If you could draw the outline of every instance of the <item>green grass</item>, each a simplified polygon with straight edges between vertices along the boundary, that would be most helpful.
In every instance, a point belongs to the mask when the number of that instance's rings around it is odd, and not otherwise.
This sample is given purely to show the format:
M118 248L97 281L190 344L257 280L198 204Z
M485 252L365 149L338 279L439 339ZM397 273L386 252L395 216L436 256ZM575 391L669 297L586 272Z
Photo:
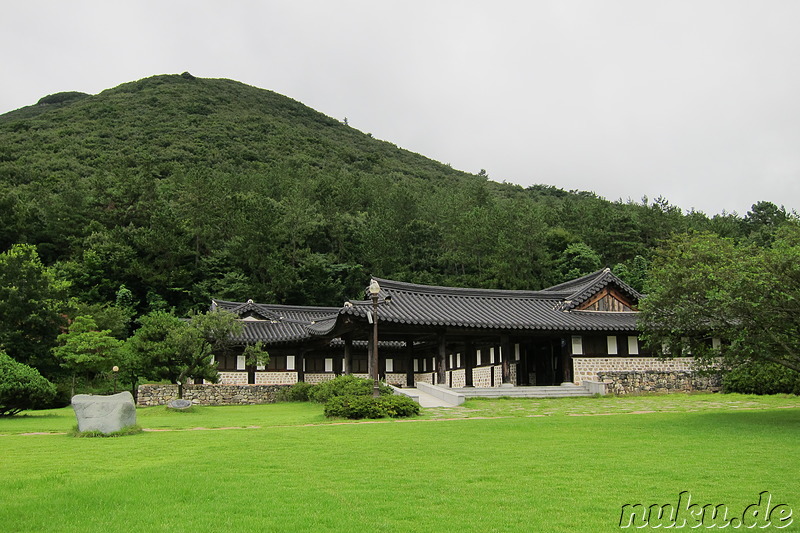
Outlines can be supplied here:
M420 531L616 531L622 504L676 502L679 491L690 490L695 503L724 503L739 513L765 490L800 513L800 446L800 411L797 397L673 396L627 398L470 401L464 409L428 410L416 421L388 421L344 424L325 421L320 405L298 403L240 407L203 407L192 413L170 412L163 408L139 409L138 423L146 429L247 428L215 431L160 431L112 439L78 439L62 435L21 435L30 431L68 431L75 421L68 409L33 414L17 419L0 419L0 444L0 522L4 531ZM614 413L619 416L570 416ZM440 419L468 416L489 418ZM797 530L796 523L783 531Z

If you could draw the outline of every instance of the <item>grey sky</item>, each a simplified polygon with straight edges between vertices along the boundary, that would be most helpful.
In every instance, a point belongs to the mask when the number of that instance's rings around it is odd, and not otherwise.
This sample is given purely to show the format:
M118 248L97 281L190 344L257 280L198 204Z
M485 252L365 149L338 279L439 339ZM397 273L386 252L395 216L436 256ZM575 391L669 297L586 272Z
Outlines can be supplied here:
M188 71L199 77L225 77L284 94L379 138L469 172L486 169L492 179L528 185L539 182L567 189L592 190L611 200L664 196L673 204L714 214L723 211L744 213L759 199L800 210L800 1L683 0L425 1L234 1L5 0L0 19L1 76L0 113L28 105L49 93L71 90L93 93L147 76Z

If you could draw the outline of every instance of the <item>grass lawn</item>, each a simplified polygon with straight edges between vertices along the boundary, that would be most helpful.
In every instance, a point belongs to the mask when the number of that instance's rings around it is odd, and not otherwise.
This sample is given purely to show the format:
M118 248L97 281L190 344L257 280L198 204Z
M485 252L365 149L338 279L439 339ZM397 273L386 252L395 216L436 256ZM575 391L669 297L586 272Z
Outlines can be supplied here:
M325 421L320 405L296 403L240 407L206 407L180 414L157 407L138 410L138 422L146 429L174 429L108 439L75 439L62 434L25 435L32 432L66 432L76 424L70 409L36 412L0 421L0 531L435 531L617 531L623 503L659 504L676 503L680 491L690 491L694 503L726 504L735 516L757 501L760 491L770 491L774 504L787 503L795 512L795 522L783 531L800 531L800 398L729 395L672 395L623 398L584 398L549 400L473 400L461 408L428 410L416 421L342 424ZM188 431L197 428L235 428Z

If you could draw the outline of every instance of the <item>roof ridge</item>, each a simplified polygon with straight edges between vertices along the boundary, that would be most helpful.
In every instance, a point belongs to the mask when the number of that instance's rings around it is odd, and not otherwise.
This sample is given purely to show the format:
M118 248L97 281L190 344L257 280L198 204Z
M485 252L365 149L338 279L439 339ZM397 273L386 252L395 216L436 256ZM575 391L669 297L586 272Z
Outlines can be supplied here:
M552 299L559 298L558 294L541 290L488 289L484 288L473 288L451 287L428 285L371 277L380 284L382 290L391 289L409 291L442 296L443 295L489 297L515 297L519 298L534 297Z

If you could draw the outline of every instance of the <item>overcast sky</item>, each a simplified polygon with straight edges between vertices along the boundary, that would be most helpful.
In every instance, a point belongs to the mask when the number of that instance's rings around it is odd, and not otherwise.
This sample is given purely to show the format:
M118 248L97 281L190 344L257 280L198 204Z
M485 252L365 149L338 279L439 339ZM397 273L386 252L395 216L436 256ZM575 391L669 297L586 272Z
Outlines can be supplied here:
M664 197L684 209L745 214L755 201L766 200L800 211L800 0L575 0L531 1L229 0L220 1L4 0L0 20L0 114L33 103L46 94L72 90L93 93L154 74L190 72L197 77L228 78L279 92L379 138L474 174L485 168L491 179L527 185L542 183L566 189L591 190L610 200Z

